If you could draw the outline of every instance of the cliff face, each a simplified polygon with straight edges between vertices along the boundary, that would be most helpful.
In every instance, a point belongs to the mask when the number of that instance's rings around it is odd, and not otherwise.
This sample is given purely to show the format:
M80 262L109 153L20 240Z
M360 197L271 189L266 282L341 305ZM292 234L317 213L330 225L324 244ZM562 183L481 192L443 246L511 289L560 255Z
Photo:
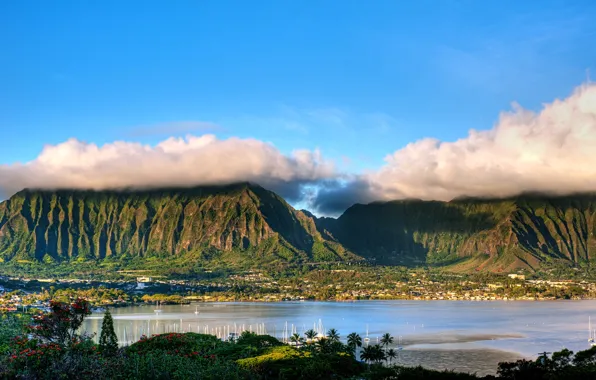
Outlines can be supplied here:
M537 267L542 263L556 261L574 265L596 259L596 195L580 195L564 197L552 197L528 195L515 198L498 200L464 199L450 202L398 201L365 205L355 205L349 209L337 220L324 218L317 221L319 227L334 236L345 246L357 254L388 263L426 263L446 265L468 262L469 269L511 270L520 267Z
M345 260L373 259L380 263L406 265L450 265L465 270L507 271L522 267L533 268L553 262L577 265L596 261L596 195L578 195L563 197L551 197L531 195L499 200L463 199L450 202L433 202L410 200L352 206L338 219L316 218L309 213L295 210L277 195L259 186L248 184L237 184L229 186L145 191L42 191L24 190L0 205L0 260L20 259L45 261L84 258L101 259L110 256L180 255L213 250L241 254L267 256L294 262L319 262Z
M317 232L313 219L295 210L277 195L258 186L249 184L238 184L222 187L125 192L107 191L22 191L0 205L0 257L7 261L14 258L44 260L50 259L61 260L75 257L102 258L108 256L166 254L182 254L211 248L223 251L242 250L261 246L273 255L280 245L297 255L304 254L306 259L317 259L316 255L323 255L330 259L337 259L335 252L329 248L337 243L324 241Z

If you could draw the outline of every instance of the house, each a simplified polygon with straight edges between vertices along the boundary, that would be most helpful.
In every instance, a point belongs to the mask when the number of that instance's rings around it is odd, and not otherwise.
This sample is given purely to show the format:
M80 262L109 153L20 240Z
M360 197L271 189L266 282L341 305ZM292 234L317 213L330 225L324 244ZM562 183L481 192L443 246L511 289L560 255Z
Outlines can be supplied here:
M514 279L525 280L525 275L515 274L509 274L508 277Z

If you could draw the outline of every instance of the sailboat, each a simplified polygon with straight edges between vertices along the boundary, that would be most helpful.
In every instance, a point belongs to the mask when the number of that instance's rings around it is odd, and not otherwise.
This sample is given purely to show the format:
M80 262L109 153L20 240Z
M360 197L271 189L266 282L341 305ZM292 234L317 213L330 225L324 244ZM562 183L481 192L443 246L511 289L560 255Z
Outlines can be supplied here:
M157 309L154 310L155 313L160 313L163 311L160 308L160 301L157 301Z
M317 331L317 335L316 335L315 339L319 340L323 338L326 338L324 327L320 318L316 327L315 331Z
M366 328L366 337L364 338L364 342L369 342L370 340L369 335L368 337L369 333L369 328L367 323Z
M593 330L591 324L591 317L589 317L589 325L588 329L589 334L588 341L591 345L592 347L596 347L596 330Z
M197 305L194 313L196 315L197 315L201 312L198 311L198 307Z

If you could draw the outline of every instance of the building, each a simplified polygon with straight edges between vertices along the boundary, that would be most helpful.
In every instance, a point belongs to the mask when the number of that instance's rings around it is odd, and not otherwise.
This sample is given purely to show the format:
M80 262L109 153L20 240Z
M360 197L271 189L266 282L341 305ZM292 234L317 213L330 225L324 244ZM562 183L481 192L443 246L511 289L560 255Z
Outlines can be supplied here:
M525 280L525 275L515 274L509 274L508 277L514 279Z

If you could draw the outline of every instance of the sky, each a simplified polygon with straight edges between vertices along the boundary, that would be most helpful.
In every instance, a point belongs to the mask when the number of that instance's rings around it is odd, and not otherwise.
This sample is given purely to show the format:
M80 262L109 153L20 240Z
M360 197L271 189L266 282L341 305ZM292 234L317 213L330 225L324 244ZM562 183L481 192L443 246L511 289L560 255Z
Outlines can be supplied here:
M596 77L596 4L591 1L393 1L170 1L24 1L0 3L0 200L26 187L56 188L61 187L94 188L147 187L252 181L277 191L297 207L306 207L321 215L336 215L355 202L409 198L448 200L460 196L506 196L525 191L571 192L596 190L596 162L589 149L596 145L596 88L590 83L590 69Z

